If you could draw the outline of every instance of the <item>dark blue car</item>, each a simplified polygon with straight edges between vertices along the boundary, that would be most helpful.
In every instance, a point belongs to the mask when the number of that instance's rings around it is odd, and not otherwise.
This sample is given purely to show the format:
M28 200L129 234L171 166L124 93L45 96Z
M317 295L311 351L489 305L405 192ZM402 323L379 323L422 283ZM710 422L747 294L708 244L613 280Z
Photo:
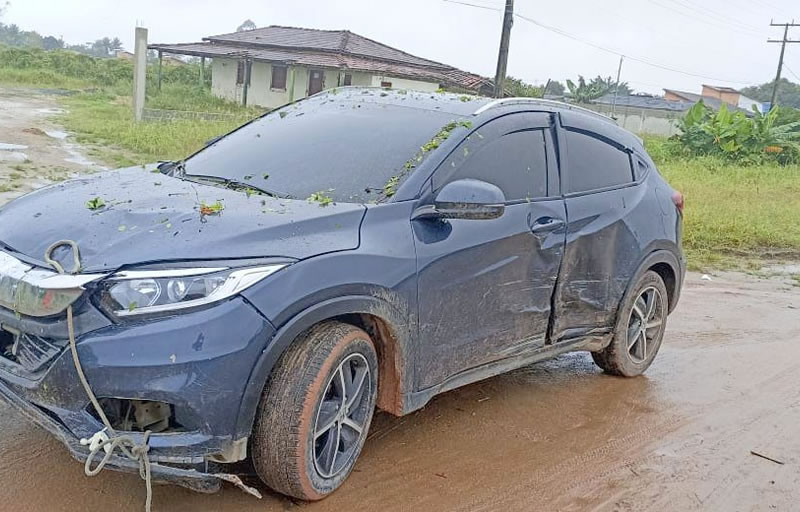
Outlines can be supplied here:
M346 88L316 95L252 121L181 162L107 172L50 186L22 197L0 209L0 396L66 443L74 456L85 461L102 430L148 446L153 478L209 492L218 488L224 465L250 458L261 480L275 490L301 499L318 500L341 485L355 465L376 407L398 416L420 409L438 393L570 351L588 351L605 372L633 378L648 369L659 349L668 316L678 301L685 270L681 248L682 198L662 179L639 139L600 115L564 104L527 99L498 100L394 90ZM138 463L114 454L107 465L135 472ZM102 412L91 405L77 368L81 368Z

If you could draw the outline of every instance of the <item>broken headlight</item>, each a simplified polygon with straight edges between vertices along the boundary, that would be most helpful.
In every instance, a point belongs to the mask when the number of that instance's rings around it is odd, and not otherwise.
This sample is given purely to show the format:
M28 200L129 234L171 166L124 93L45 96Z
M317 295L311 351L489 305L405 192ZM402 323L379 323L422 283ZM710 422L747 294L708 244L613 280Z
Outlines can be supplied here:
M241 268L186 268L162 270L133 270L120 272L110 277L104 284L101 294L101 303L103 308L120 318L147 315L167 314L177 311L211 304L233 296L288 265L282 263L255 267Z

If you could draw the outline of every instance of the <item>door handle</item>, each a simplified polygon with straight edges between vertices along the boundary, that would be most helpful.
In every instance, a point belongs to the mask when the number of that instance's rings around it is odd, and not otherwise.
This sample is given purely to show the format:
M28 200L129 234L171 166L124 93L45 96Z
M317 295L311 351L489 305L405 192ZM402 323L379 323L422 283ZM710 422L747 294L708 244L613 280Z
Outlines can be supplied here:
M541 217L532 224L530 228L532 233L537 234L541 234L548 233L561 227L566 223L563 220L551 217Z

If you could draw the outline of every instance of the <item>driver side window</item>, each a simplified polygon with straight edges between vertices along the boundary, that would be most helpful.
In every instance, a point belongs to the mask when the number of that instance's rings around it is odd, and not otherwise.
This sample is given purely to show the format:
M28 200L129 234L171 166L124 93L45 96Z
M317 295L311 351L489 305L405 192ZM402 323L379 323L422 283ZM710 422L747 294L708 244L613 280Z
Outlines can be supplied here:
M545 130L541 128L512 131L511 122L501 118L482 127L465 139L442 165L437 173L439 180L434 179L434 188L437 192L447 183L462 179L476 179L496 185L502 190L508 202L547 197L547 158Z

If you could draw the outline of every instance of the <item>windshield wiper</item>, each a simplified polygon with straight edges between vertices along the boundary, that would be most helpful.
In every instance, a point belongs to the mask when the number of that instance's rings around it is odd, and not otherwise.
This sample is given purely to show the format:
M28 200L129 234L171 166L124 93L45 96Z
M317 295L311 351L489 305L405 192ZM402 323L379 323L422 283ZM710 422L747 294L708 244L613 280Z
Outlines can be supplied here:
M251 191L276 198L285 199L295 199L292 195L286 194L255 186L247 182L229 178L225 178L217 176L187 174L183 173L181 177L190 181L205 181L214 184L222 185L229 189L242 191Z

